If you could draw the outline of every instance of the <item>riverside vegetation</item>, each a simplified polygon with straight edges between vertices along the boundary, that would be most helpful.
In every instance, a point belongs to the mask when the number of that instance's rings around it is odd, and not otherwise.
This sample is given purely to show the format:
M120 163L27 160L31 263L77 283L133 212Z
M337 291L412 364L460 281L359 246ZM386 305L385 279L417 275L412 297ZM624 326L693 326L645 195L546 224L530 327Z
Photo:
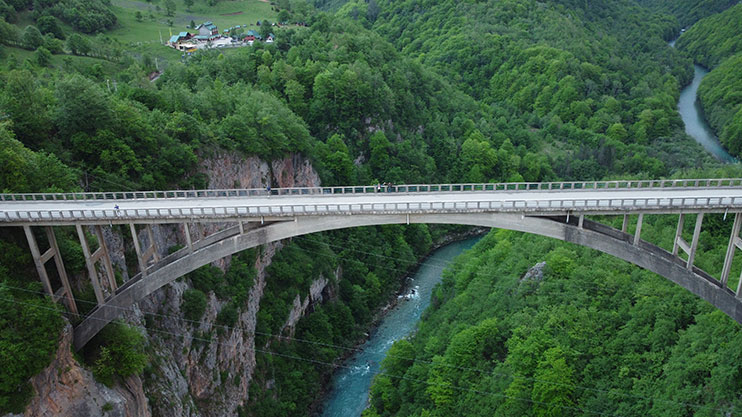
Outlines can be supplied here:
M742 59L742 36L739 32L739 23L742 18L742 5L738 4L721 13L701 20L678 39L677 47L693 58L695 62L711 70L701 83L698 92L700 102L706 118L724 146L736 157L742 156L742 74L739 70Z
M656 178L677 175L741 175L736 167L719 168L684 132L675 108L680 88L692 78L691 60L666 45L689 15L673 16L650 10L632 1L507 0L464 3L424 1L317 2L316 6L337 8L337 13L322 12L303 1L279 1L275 6L308 26L278 29L276 44L198 53L183 61L170 55L138 54L105 37L120 24L108 1L67 14L78 3L68 0L36 2L0 0L0 57L0 190L7 192L187 188L204 188L208 180L198 170L198 161L224 150L271 160L294 152L309 158L325 184L583 180L617 177ZM435 415L453 409L497 409L503 415L558 415L568 407L602 410L631 414L651 411L654 398L731 407L728 391L711 390L710 397L674 388L690 379L668 370L693 353L700 384L717 387L740 371L720 338L707 344L720 347L708 356L679 349L696 345L685 335L737 337L736 326L683 291L618 261L558 243L501 232L493 234L453 270L435 297L436 310L425 320L448 322L427 346L431 325L423 324L418 338L395 346L386 367L395 376L411 372L418 384L380 378L374 388L370 415ZM419 225L374 227L325 233L292 240L273 259L259 313L256 346L267 346L279 355L260 354L246 406L237 411L244 416L308 415L332 370L330 365L366 331L374 314L401 287L400 279L450 228ZM21 411L32 393L27 380L50 362L63 321L61 310L43 297L21 232L3 229L1 235L0 403L0 411ZM227 302L216 318L220 325L233 325L254 278L257 249L238 256L226 274L209 266L189 275L183 311L189 320L200 320L208 294ZM115 324L83 352L99 379L109 383L147 368L146 341L125 325ZM315 344L287 342L276 337L296 294L306 294L313 278L330 275L340 267L344 278L333 284L337 297L307 314L297 325L295 337ZM526 283L528 294L503 298L485 277L502 276L504 285L542 258L549 268L543 284ZM85 264L73 230L57 234L68 273L81 277ZM447 303L470 290L469 285L480 285L488 299L459 314ZM514 376L515 383L458 373L484 357L482 365ZM637 339L632 347L615 342L609 350L599 351L597 340L612 335L610 329ZM168 68L155 84L145 77L155 69L157 56ZM462 270L476 271L482 263L489 265L484 278L459 278ZM587 294L572 285L579 282L608 286ZM433 361L431 366L394 359L408 354ZM660 304L643 299L649 288L665 296ZM494 395L454 395L459 388L484 390ZM91 289L79 285L75 297L93 301ZM647 229L667 234L665 224L648 222ZM118 349L124 342L133 347L130 356ZM504 401L504 395L533 401ZM498 318L482 322L485 311ZM559 289L542 295L541 286ZM526 325L527 317L544 318Z

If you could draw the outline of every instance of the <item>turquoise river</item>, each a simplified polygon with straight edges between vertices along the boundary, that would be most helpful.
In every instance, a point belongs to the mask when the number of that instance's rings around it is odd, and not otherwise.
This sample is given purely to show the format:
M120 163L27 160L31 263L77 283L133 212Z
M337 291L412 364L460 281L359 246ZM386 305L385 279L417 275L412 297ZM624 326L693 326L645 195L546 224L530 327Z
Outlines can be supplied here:
M429 305L433 288L441 279L443 270L450 261L465 250L473 246L480 239L477 237L449 244L435 251L421 263L415 274L409 280L407 293L401 296L396 306L388 312L366 342L359 348L358 352L344 362L334 375L331 390L325 399L322 417L358 417L366 407L371 383L375 374L379 372L379 366L389 348L395 341L408 336L414 331L422 313Z

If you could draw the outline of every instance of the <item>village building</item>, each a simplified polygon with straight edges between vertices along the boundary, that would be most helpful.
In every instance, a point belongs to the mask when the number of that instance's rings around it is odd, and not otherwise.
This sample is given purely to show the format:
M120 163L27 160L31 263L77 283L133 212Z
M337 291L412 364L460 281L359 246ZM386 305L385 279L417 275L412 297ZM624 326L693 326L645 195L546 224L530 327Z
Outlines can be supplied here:
M192 42L186 42L193 38L192 34L188 32L181 32L177 35L172 35L168 42L168 45L176 49L181 50L185 50L193 47Z
M212 41L221 37L222 36L218 34L215 34L211 35L197 35L192 38L195 40L201 42L205 42Z
M245 36L245 41L249 41L262 40L262 37L257 31L253 30L249 30Z
M219 32L217 26L210 21L208 21L197 26L196 28L199 32L199 36L204 36L219 35Z

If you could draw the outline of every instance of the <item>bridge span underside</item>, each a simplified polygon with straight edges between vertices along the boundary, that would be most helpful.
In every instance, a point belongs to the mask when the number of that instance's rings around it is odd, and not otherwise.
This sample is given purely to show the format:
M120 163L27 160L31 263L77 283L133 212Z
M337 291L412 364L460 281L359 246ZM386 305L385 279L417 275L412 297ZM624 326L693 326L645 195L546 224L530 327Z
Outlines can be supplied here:
M585 219L581 216L534 216L510 213L454 213L440 214L418 214L330 215L287 218L266 224L250 223L254 227L236 226L210 236L169 256L147 270L145 279L140 273L128 281L87 316L75 329L74 344L76 349L80 349L107 324L119 317L133 305L163 286L200 267L229 255L271 242L307 234L345 228L377 225L418 223L467 225L506 229L546 236L599 250L649 270L674 282L712 304L742 325L742 303L732 290L705 272L692 265L692 259L698 237L695 232L692 251L683 240L676 236L676 248L672 253L640 239L638 231L634 236L625 232L626 216L623 231ZM676 255L678 240L690 258L689 262ZM735 227L738 234L739 222L735 216ZM682 231L682 215L678 229ZM641 217L637 226L640 231ZM700 231L700 220L696 227Z

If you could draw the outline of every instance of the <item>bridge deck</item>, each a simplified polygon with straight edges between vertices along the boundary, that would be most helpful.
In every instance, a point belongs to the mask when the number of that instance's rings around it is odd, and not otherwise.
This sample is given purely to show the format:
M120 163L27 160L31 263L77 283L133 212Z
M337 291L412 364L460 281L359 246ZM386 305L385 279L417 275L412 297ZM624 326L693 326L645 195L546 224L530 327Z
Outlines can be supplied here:
M348 214L460 213L465 212L521 212L533 215L549 215L573 213L590 214L669 213L686 211L721 212L742 210L742 187L693 187L681 188L561 190L495 191L386 192L351 194L270 195L264 190L263 195L212 197L190 197L78 200L0 201L0 225L7 226L24 224L49 225L112 223L163 223L192 220L207 221L223 221L231 219L262 220L285 217Z

